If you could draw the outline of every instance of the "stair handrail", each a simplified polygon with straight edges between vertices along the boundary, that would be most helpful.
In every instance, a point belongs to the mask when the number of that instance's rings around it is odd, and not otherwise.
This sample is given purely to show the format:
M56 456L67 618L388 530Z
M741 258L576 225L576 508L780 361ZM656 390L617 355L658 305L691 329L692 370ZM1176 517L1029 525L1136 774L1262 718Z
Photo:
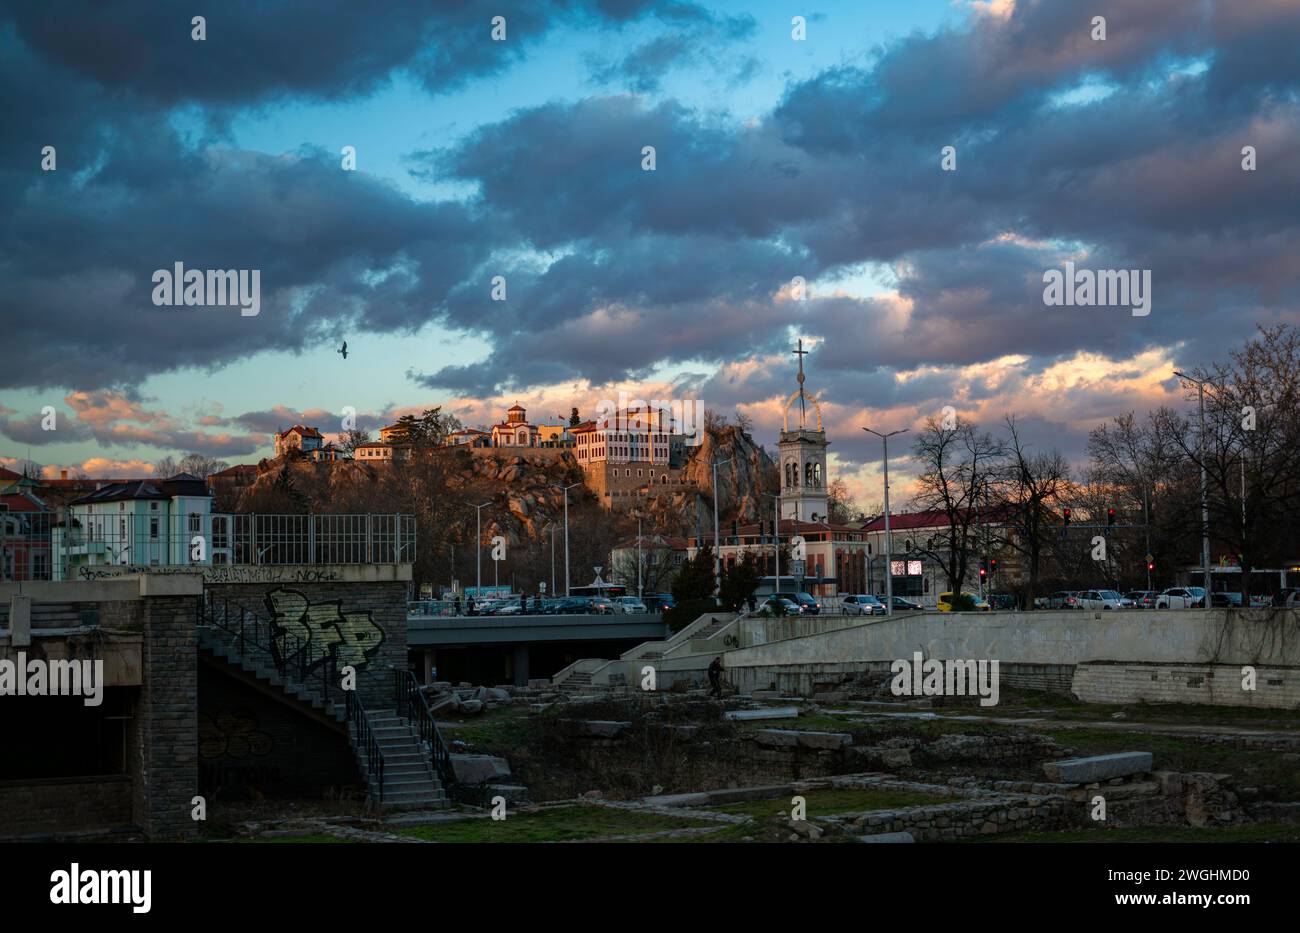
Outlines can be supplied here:
M456 782L449 750L442 737L426 698L412 672L408 670L395 670L397 702L397 715L416 724L422 740L428 743L430 750L430 763L448 791Z
M250 647L267 656L280 674L290 680L296 672L296 681L305 686L312 686L314 681L318 682L326 709L330 707L331 686L339 683L336 660L330 652L313 653L311 643L289 632L281 631L272 619L264 618L239 601L234 601L240 615L237 624L232 622L231 599L225 596L218 597L206 591L204 601L204 615L209 624L235 636L235 641L240 654L247 656ZM216 608L219 601L222 607L219 615Z
M359 753L365 753L367 762L367 779L374 774L378 776L379 798L381 806L384 799L385 786L384 777L385 762L382 749L371 727L363 704L355 690L345 691L346 701L346 720L352 731L353 739Z

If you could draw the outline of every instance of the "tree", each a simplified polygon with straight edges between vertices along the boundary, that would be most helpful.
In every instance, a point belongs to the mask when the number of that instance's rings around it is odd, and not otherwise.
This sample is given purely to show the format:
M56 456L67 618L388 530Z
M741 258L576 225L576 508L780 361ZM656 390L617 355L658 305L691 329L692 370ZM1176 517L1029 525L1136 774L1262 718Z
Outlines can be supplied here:
M697 551L695 556L684 564L673 585L674 608L664 613L664 620L672 631L677 631L708 611L718 611L713 599L714 577L714 552L711 545L706 544Z
M578 409L577 407L572 407L568 423L570 428L578 426L581 422Z
M176 460L171 455L167 455L154 463L154 475L160 477L166 478L176 475L179 471Z
M721 583L720 597L723 606L740 611L757 588L760 576L758 566L753 554L746 550L741 560L730 565L724 574Z
M226 461L207 456L196 452L192 452L185 455L178 464L179 472L188 473L199 478L205 478L210 475L226 469L230 466Z
M994 480L1003 452L1001 443L966 420L959 417L952 428L944 427L931 416L913 446L913 458L922 471L916 480L917 492L913 500L915 509L940 513L946 525L926 542L918 541L916 549L942 566L951 592L959 592L965 578L982 512L987 510L989 489Z
M371 442L372 438L370 432L354 428L346 430L340 440L340 446L343 451L350 455L355 455L356 449L360 446Z
M1186 458L1205 474L1212 546L1235 555L1242 570L1243 599L1249 597L1252 568L1274 566L1293 554L1298 541L1293 529L1300 516L1300 330L1286 324L1260 329L1257 337L1229 355L1229 360L1192 373L1205 387L1205 420L1202 428L1199 412L1184 419L1167 418L1171 424L1186 428L1173 436ZM1199 403L1196 382L1185 382L1188 401Z
M828 520L834 524L844 524L863 519L864 513L850 492L847 483L842 479L837 478L830 483L827 488L828 504Z
M1028 567L1028 579L1022 591L1022 606L1033 608L1044 556L1059 524L1054 508L1071 481L1069 463L1058 450L1031 453L1021 438L1014 414L1006 418L1008 437L1006 448L1008 458L999 471L995 480L997 495L1006 512L1005 521L1011 534L1005 536L1004 543L1020 553Z

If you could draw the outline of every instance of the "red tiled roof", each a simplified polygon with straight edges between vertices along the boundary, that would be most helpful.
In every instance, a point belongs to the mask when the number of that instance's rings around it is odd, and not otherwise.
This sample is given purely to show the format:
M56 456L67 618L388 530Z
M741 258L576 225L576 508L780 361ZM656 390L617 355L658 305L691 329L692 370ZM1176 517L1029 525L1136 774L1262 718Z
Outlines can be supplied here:
M278 437L283 438L296 431L305 437L322 437L321 433L314 427L307 427L300 425L295 425L276 435Z

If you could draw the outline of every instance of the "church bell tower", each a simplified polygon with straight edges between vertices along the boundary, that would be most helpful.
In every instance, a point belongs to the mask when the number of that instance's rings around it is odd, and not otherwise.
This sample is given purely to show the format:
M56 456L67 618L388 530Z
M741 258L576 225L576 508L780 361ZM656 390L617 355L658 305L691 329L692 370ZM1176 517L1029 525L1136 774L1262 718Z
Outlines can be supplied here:
M820 401L806 394L802 356L807 354L800 339L795 353L799 359L798 388L786 402L783 428L778 445L781 480L781 515L783 519L796 519L803 522L827 521L828 504L826 462L828 442L823 428ZM798 402L798 426L791 429L790 409ZM810 406L816 411L815 430L810 425L808 419Z

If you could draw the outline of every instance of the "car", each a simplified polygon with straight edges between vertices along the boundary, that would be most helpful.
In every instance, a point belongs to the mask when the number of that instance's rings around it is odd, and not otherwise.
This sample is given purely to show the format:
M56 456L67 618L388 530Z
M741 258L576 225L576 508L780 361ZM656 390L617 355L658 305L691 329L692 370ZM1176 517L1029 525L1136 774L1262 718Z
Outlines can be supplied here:
M613 600L617 611L627 614L637 613L641 614L650 612L643 600L637 597L629 596L618 597Z
M851 594L841 597L841 611L847 615L886 615L886 608L883 602L874 595L864 594Z
M1170 609L1203 608L1206 594L1204 589L1200 587L1171 587L1160 593L1156 601L1156 609Z
M600 596L589 597L592 607L591 611L598 614L614 614L619 611L612 600L608 598Z
M1238 593L1222 592L1215 592L1210 595L1211 605L1214 608L1239 608L1242 604L1242 594Z
M771 597L766 600L759 609L759 613L766 616L786 616L803 614L798 604L788 599L779 597Z
M953 612L953 604L954 594L949 592L939 594L937 604L938 611L943 612ZM989 604L983 598L974 594L964 593L960 595L968 596L973 600L976 611L989 611Z
M523 612L522 606L520 601L516 600L514 601L509 601L496 605L491 612L492 615L517 615Z
M802 613L807 614L819 614L820 610L820 605L815 598L805 592L780 592L773 595L777 598L787 599L797 604L800 608Z
M1132 601L1136 608L1154 608L1156 599L1159 595L1157 591L1132 591L1126 594L1126 598Z
M1122 608L1122 604L1120 594L1113 590L1090 590L1082 591L1077 595L1075 604L1073 608L1097 610L1114 610Z
M899 596L894 596L892 599L892 606L894 611L919 611L923 609L921 605Z
M557 600L545 610L547 614L555 614L559 615L570 614L588 614L594 611L591 598L585 597L566 597Z
M1076 608L1075 603L1076 594L1075 591L1058 591L1049 595L1046 600L1045 608L1050 609L1067 609Z
M671 594L647 594L642 598L649 612L661 612L665 610L671 609L675 606L675 602Z
M1288 588L1281 588L1271 599L1269 604L1273 607L1300 607L1300 588Z

